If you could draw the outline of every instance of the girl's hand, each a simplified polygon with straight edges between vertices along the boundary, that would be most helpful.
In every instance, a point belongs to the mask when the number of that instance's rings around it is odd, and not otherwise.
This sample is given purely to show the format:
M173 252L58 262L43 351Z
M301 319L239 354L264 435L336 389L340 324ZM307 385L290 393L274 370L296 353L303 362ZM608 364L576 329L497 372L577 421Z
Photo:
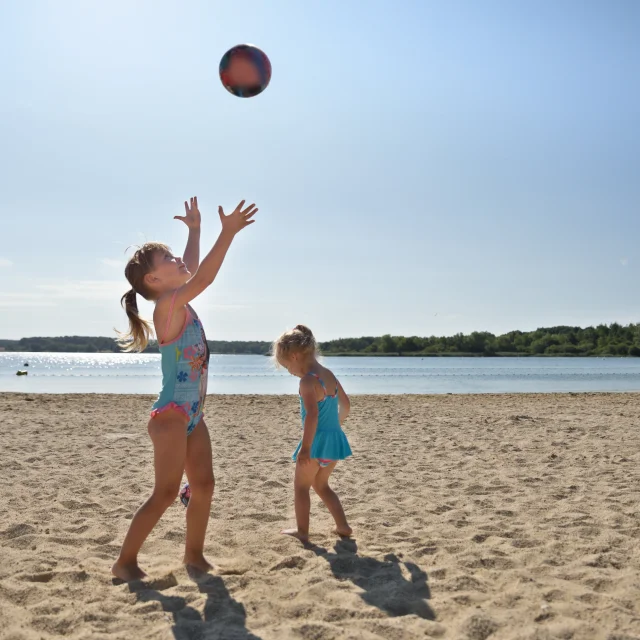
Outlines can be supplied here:
M258 211L254 204L250 205L243 210L243 208L245 201L243 200L238 205L234 211L229 215L225 215L221 205L219 208L219 214L223 230L235 234L246 227L254 223L256 221L251 219Z
M185 216L174 216L174 219L180 220L184 222L190 230L193 229L199 229L201 224L201 216L198 207L197 197L192 197L189 202L185 201Z
M300 449L297 456L297 462L302 466L306 465L310 463L310 450L304 449Z

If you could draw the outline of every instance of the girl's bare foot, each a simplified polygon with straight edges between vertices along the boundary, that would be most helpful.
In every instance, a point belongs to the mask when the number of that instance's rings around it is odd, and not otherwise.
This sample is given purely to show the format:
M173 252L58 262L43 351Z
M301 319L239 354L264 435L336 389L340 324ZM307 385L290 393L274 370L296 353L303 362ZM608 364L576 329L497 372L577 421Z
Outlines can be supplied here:
M137 562L127 564L119 561L116 561L110 570L115 577L127 582L137 580L141 580L147 577L147 574L138 566Z
M281 534L287 535L296 538L302 542L308 542L309 538L308 534L301 533L298 529L286 529L281 531Z
M206 560L202 553L194 554L189 554L185 553L183 560L183 564L189 567L192 567L206 573L213 570L214 566Z
M351 536L353 532L352 528L348 526L340 528L338 528L334 529L334 533L342 537L346 538L351 537Z

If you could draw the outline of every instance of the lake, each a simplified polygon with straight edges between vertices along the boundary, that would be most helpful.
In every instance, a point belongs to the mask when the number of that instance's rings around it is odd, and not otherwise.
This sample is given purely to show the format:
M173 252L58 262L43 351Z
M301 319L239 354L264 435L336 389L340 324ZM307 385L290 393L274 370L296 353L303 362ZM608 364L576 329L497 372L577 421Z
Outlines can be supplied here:
M340 379L347 392L355 394L458 394L479 393L640 391L640 358L438 358L326 357L323 361ZM16 391L34 393L111 393L158 394L161 384L160 355L154 354L0 353L0 391ZM297 394L297 381L285 372L276 370L267 357L247 355L211 355L208 392L224 394ZM15 376L18 369L28 371L28 376Z

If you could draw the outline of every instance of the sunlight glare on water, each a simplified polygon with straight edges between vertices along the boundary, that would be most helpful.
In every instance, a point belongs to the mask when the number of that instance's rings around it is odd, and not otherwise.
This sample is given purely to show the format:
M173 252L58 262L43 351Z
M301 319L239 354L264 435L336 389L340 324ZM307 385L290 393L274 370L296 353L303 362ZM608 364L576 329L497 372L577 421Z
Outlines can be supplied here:
M356 394L553 392L584 391L640 391L640 358L436 358L327 357L323 361L340 379L347 392ZM158 394L161 384L160 355L154 354L0 353L0 391L22 391L36 393L111 393ZM228 394L297 394L298 382L282 370L276 370L268 357L249 355L211 355L209 374L209 392ZM28 370L27 376L16 376L18 370Z

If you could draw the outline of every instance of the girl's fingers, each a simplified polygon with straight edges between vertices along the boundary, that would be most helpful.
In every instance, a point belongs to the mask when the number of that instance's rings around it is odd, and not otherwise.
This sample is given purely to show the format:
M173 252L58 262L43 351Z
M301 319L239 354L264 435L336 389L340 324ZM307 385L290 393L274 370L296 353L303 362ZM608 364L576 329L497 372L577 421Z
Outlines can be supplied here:
M179 220L185 222L186 222L186 217L176 216L174 216L174 219Z
M238 212L241 210L245 203L245 199L241 200L234 211L234 213Z
M189 211L189 204L186 200L184 203L185 207L185 211L188 215Z
M245 215L254 207L255 207L255 203L253 203L247 207L243 212L242 210L242 214ZM243 202L244 204L244 201Z
M218 211L221 222L222 221L224 220L225 216L222 206L219 206Z
M254 210L249 213L245 214L245 220L249 220L251 218L258 212L258 208L255 208Z

